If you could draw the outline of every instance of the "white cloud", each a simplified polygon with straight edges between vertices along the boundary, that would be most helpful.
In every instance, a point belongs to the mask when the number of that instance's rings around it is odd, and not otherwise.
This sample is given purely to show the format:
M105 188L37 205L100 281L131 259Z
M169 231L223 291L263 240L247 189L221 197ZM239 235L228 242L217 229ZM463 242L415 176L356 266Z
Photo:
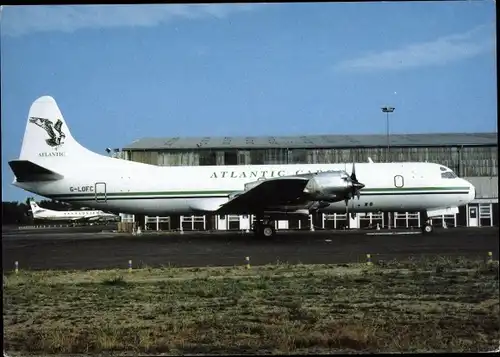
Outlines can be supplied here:
M362 71L385 70L398 70L423 66L440 65L444 65L451 62L473 57L482 53L489 51L493 52L495 44L493 34L494 33L490 26L485 25L481 25L467 32L440 37L433 41L410 44L397 49L367 54L358 58L342 61L333 68L338 71Z
M73 32L80 29L89 28L134 27L132 26L151 27L176 19L195 19L211 17L222 19L232 13L253 10L258 5L250 4L155 4L153 5L85 5L71 6L67 5L55 6L44 5L40 6L7 6L3 8L1 28L4 35L11 36L19 36L30 33L46 31Z

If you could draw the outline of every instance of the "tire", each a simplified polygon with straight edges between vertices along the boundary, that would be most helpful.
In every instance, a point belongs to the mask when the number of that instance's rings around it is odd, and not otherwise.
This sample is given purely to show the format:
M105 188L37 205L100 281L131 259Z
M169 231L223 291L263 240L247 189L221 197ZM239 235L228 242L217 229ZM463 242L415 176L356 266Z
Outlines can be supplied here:
M433 229L432 225L426 224L425 226L424 224L423 231L426 234L432 233Z
M262 227L262 231L261 231L264 237L272 237L274 235L274 231L272 227L267 225Z

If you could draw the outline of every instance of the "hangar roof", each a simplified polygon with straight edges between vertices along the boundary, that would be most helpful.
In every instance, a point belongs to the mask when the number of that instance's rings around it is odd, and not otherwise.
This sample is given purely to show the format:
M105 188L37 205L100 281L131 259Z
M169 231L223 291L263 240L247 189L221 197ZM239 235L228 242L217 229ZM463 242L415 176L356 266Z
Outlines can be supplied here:
M387 135L309 135L307 136L281 136L237 137L230 136L222 137L179 137L157 138L144 138L136 140L122 149L124 150L164 150L187 149L258 149L281 148L342 148L365 147L387 147ZM475 146L498 145L497 133L447 133L425 134L391 134L390 143L392 147L441 146Z

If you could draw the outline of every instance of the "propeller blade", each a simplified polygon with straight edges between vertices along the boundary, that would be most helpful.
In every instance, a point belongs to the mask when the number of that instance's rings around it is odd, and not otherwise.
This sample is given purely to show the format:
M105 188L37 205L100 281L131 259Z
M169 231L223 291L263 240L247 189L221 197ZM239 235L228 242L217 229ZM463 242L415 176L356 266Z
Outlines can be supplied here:
M352 181L356 183L358 182L356 177L355 168L355 163L353 162L352 172L351 177Z
M364 186L365 188L365 185L359 182L354 182L352 185L352 187L356 189L357 190L359 190L363 188Z

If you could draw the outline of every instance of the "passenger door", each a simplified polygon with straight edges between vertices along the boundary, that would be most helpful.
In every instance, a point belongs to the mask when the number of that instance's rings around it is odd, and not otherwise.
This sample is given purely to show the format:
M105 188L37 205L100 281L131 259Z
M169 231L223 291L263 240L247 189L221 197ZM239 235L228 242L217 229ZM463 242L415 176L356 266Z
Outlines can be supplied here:
M96 202L102 203L106 203L107 202L106 183L104 182L96 182L95 185L95 198Z

